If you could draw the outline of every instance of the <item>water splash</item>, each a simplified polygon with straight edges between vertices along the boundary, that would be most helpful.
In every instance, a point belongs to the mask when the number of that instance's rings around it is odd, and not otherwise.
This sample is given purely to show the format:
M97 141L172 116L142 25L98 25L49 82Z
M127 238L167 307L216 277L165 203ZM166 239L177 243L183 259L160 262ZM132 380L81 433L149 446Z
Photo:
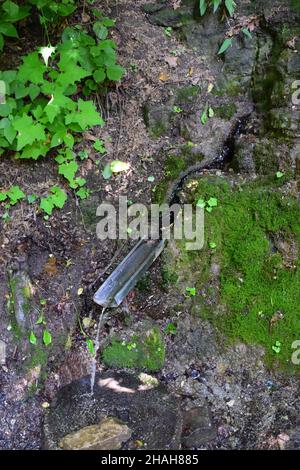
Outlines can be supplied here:
M96 336L94 348L94 353L92 357L91 369L90 388L90 392L92 396L94 392L95 379L97 364L97 353L99 349L100 343L100 336L101 326L106 308L105 306L102 310L97 327L97 331Z

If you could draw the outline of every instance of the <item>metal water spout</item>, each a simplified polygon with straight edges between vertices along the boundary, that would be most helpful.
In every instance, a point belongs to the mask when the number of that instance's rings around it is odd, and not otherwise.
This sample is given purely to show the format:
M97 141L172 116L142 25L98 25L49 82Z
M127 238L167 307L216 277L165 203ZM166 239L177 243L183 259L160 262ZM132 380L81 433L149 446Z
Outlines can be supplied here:
M101 286L94 295L93 300L99 305L103 307L115 307L119 306L127 295L134 287L138 281L145 273L163 250L165 246L166 240L155 240L141 239L117 267Z

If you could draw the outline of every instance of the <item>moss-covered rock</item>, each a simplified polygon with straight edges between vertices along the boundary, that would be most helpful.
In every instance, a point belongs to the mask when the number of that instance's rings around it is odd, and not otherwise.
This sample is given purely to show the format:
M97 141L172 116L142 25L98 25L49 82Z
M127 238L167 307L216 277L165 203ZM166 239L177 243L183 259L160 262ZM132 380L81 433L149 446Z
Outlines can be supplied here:
M104 348L102 356L103 360L108 366L143 369L150 371L155 371L160 370L163 366L165 358L165 347L163 339L157 327L155 327L143 332L144 333L134 334L128 341L121 341L115 338L112 338L111 343Z
M183 241L178 243L179 253L178 258L172 257L170 268L175 269L179 277L179 287L183 293L187 286L196 288L196 295L191 299L192 311L211 321L220 333L231 342L239 340L248 343L265 346L267 363L279 363L282 367L291 369L291 344L299 337L300 321L299 309L300 301L299 287L300 273L299 253L300 239L300 206L297 199L285 193L284 179L276 180L276 176L247 182L240 178L234 177L229 179L222 176L210 175L199 179L190 192L186 186L186 202L195 202L200 198L206 201L213 197L217 199L217 206L205 218L205 247L197 252L185 252Z

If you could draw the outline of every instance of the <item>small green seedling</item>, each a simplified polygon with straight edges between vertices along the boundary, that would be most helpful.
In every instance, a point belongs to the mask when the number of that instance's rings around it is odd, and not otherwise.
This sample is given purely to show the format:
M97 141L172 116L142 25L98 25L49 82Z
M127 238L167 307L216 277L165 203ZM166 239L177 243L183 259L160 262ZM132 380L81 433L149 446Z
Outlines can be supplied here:
M174 107L173 105L173 112L179 114L183 112L182 108L179 108L181 107L175 105Z
M214 242L209 242L209 247L212 249L216 249L217 248L217 244Z
M172 29L171 27L166 27L164 30L166 36L171 37L172 35L173 30Z
M189 296L193 297L196 296L196 288L194 287L186 287L186 291L189 295Z
M277 354L279 354L281 350L281 343L280 341L276 341L275 343L276 344L272 346L272 350Z
M177 333L177 327L173 324L175 323L170 322L164 329L165 330L163 330L165 334L169 334L174 335Z
M284 173L280 171L279 170L276 174L276 178L279 179L283 177L284 175Z

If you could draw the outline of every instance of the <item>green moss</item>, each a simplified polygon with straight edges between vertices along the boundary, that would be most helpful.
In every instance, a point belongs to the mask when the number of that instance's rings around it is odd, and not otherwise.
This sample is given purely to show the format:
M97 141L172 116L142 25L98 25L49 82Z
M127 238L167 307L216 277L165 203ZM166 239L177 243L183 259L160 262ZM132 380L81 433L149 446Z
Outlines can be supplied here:
M201 90L199 86L192 85L184 87L183 87L178 90L176 99L175 102L182 105L188 102L190 102L195 99L194 98L200 94Z
M137 289L141 292L146 292L150 290L151 284L151 278L149 273L147 273L139 280L136 286Z
M243 91L243 90L238 80L232 80L234 79L230 80L223 80L214 87L212 91L212 94L216 96L225 96L236 97L240 95Z
M220 106L216 108L214 108L215 116L224 119L229 120L233 117L237 110L236 105L233 103L229 104L225 104Z
M170 269L166 266L164 266L161 271L162 281L162 286L163 288L167 288L170 285L174 285L177 283L178 279L178 275L175 271Z
M185 284L196 286L197 290L204 290L208 299L217 298L212 307L203 297L196 296L195 300L201 315L211 320L220 332L226 336L230 343L240 339L245 342L264 346L266 351L266 360L268 364L279 363L282 367L291 368L291 344L300 337L300 293L299 288L300 272L298 247L300 247L300 205L296 199L284 195L279 189L275 190L273 186L283 184L269 179L260 180L231 187L223 178L212 176L199 179L197 191L192 195L193 200L217 197L218 205L205 218L205 246L200 252L186 252L181 241L181 254L177 262L177 272L185 272ZM275 248L271 240L282 237L294 253L293 263L287 262L286 254ZM211 285L209 281L213 279L210 269L212 262L218 263L221 269L220 280L220 291L216 292L216 287L211 291ZM277 311L282 311L285 317L277 322L270 328L271 319ZM281 344L280 354L276 354L272 348L278 340ZM213 250L208 247L211 240L218 246Z
M187 143L182 147L181 151L181 155L175 155L171 154L167 155L165 163L164 168L165 173L164 178L156 187L153 193L153 203L160 204L164 202L170 182L172 182L178 178L180 174L184 171L191 165L195 164L203 159L203 155L196 154L191 151L192 147L191 143Z
M159 138L160 137L167 133L168 129L166 125L165 121L161 120L163 121L158 121L152 126L150 130L150 134L155 138Z
M150 372L160 370L163 366L165 358L165 346L161 335L158 328L154 328L142 335L134 335L129 342L123 342L113 339L110 345L104 348L102 357L104 362L109 366L144 369Z

